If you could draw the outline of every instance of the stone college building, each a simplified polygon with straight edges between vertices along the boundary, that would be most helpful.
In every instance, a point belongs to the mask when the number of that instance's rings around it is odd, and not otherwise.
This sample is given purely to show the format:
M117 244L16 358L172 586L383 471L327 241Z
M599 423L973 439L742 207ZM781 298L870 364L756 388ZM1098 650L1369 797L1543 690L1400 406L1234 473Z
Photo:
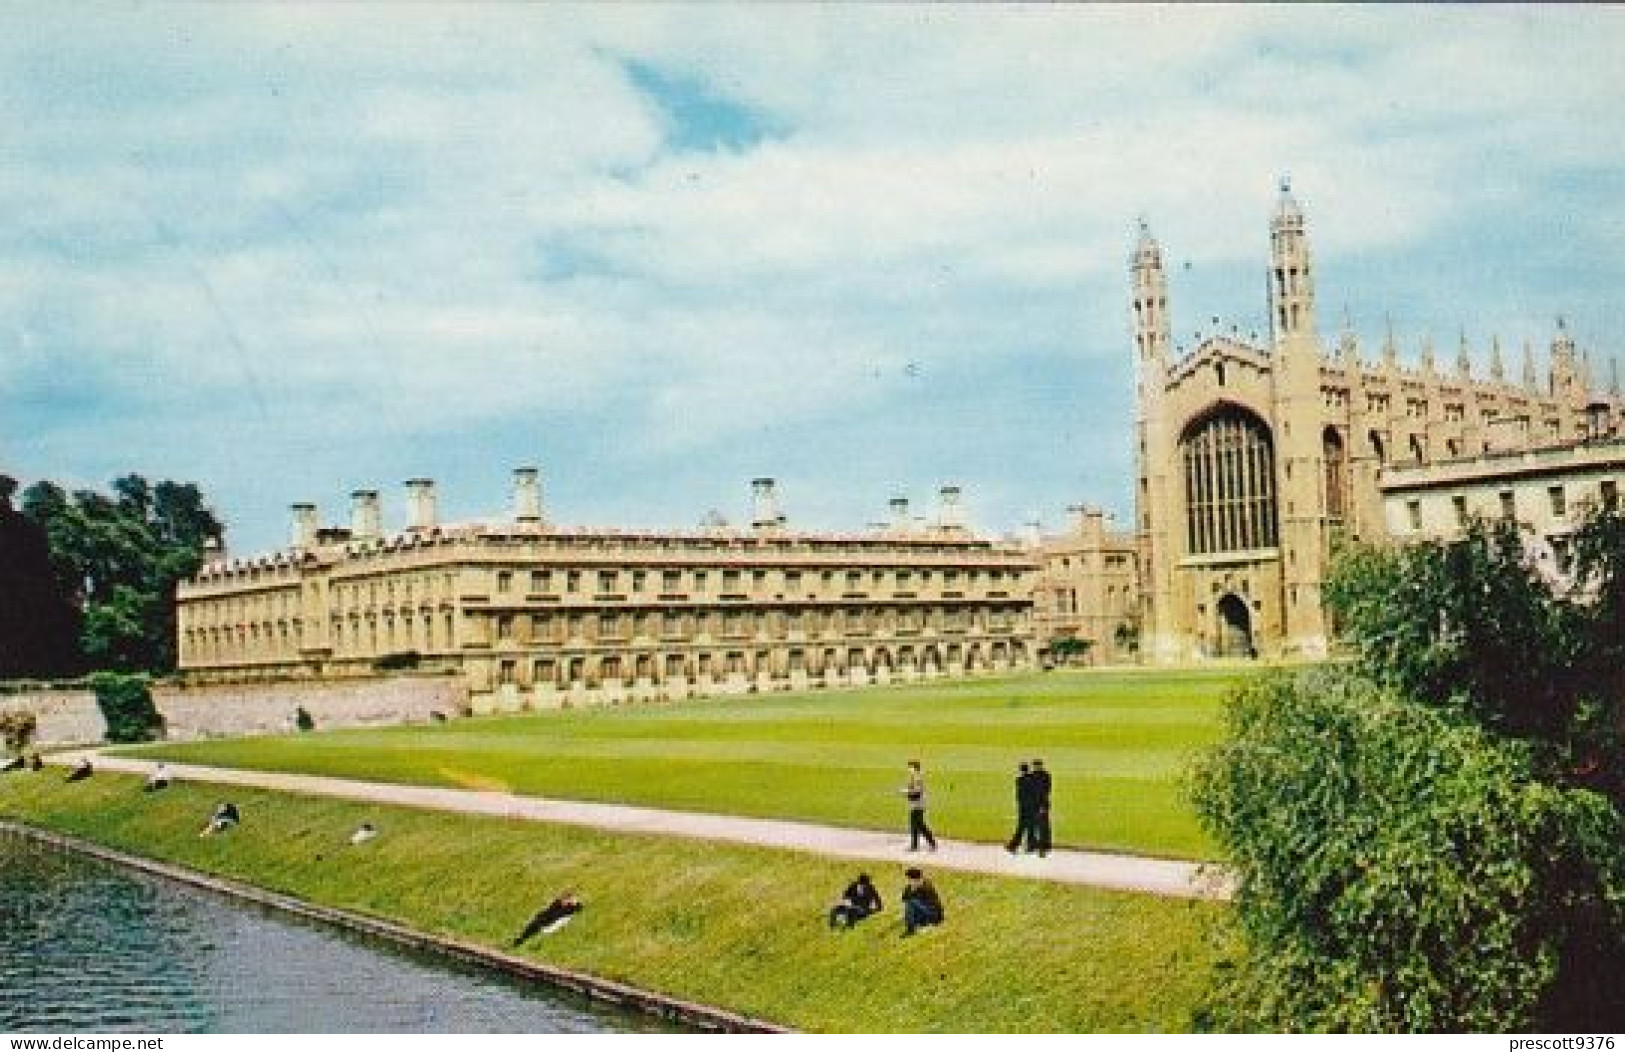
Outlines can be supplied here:
M940 513L928 524L910 516L906 499L892 499L890 522L860 534L825 534L792 530L779 510L774 480L754 480L752 526L683 532L563 528L544 518L538 470L516 470L512 519L464 524L440 524L432 480L406 482L408 519L402 531L384 531L377 491L356 491L349 526L320 528L315 505L294 504L291 547L251 559L216 559L178 591L180 664L190 680L203 683L352 678L405 669L460 675L476 711L882 683L1025 667L1034 660L1031 596L1035 565L1027 551L973 536L961 522L958 487L942 487Z
M1538 376L1527 345L1518 377L1508 377L1498 342L1490 348L1489 376L1473 377L1465 339L1452 366L1440 368L1429 345L1415 367L1401 367L1391 336L1375 362L1365 360L1351 333L1329 350L1318 332L1313 258L1304 215L1284 182L1270 226L1269 341L1262 346L1224 335L1208 338L1180 359L1172 354L1169 288L1161 248L1144 224L1132 260L1132 328L1137 367L1137 523L1144 656L1158 664L1258 654L1324 656L1329 644L1321 593L1333 548L1341 538L1373 540L1440 534L1423 510L1436 499L1458 529L1470 515L1506 515L1527 523L1542 501L1560 513L1540 516L1543 533L1571 524L1588 499L1610 499L1625 460L1618 440L1622 406L1617 386L1607 396L1594 392L1588 362L1559 322L1545 377ZM1532 471L1540 493L1524 494L1517 478Z

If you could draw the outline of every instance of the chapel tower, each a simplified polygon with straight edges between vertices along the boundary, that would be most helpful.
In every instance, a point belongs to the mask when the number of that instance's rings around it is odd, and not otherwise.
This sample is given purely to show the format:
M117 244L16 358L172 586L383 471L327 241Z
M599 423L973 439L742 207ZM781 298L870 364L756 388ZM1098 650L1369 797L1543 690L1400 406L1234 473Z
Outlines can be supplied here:
M1280 529L1278 555L1282 584L1282 629L1288 647L1312 657L1326 653L1326 633L1320 595L1326 553L1330 543L1326 485L1326 462L1331 435L1322 427L1322 352L1317 335L1312 258L1303 213L1292 194L1289 181L1282 179L1276 210L1270 222L1271 261L1269 278L1273 371L1273 428L1276 447L1276 488Z

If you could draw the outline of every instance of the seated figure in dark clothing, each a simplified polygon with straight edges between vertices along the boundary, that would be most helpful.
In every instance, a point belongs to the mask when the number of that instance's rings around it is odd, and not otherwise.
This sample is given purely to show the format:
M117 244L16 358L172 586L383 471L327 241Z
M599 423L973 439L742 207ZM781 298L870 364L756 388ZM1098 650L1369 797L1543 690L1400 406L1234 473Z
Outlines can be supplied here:
M867 874L859 874L856 879L847 886L840 899L830 910L828 920L831 929L851 928L861 921L883 909L883 904L878 892Z
M932 884L917 867L906 870L907 882L901 895L904 913L904 936L913 936L920 927L939 925L945 920L945 912L941 898Z
M566 891L533 916L519 936L514 939L513 945L518 946L538 933L550 934L560 929L578 912L584 907L581 901L572 891Z
M82 781L91 777L93 772L92 764L88 758L84 758L79 761L77 766L70 772L65 781L70 782Z
M2 766L0 766L0 772L7 772L23 770L27 762L27 757L23 754L19 753L16 757L8 761Z

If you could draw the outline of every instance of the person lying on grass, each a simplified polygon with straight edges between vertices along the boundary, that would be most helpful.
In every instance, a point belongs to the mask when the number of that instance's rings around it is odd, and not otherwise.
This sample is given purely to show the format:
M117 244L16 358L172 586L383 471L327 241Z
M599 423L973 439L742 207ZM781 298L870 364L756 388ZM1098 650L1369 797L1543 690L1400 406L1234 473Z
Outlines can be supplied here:
M572 917L583 908L583 902L571 891L566 891L551 902L542 910L533 916L519 936L515 938L512 945L517 947L537 933L552 934L568 924Z
M224 832L240 823L240 813L234 804L228 801L220 803L215 810L207 824L199 834L200 838Z
M861 872L846 888L841 897L829 911L828 920L830 929L850 929L861 921L883 909L883 903L869 876Z

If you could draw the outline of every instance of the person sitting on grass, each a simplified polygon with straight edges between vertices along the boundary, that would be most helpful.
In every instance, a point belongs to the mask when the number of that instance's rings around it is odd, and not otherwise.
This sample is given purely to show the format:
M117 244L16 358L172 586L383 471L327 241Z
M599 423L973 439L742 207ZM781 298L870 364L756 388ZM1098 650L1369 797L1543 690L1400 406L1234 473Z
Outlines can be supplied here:
M199 836L204 837L222 833L239 824L240 820L240 815L235 805L228 801L219 804Z
M27 755L20 753L0 767L0 772L22 771L26 767L27 761Z
M363 822L350 836L349 841L350 845L360 845L368 842L378 837L379 831L371 822Z
M66 778L65 782L76 782L90 778L94 772L90 759L83 757Z
M154 792L167 788L170 784L169 773L165 764L159 763L150 773L144 786L144 792Z
M883 909L883 903L869 876L865 873L861 873L847 886L840 899L830 910L828 920L830 929L850 929L861 921Z
M919 868L909 868L905 873L907 881L901 895L903 905L904 937L913 936L919 928L941 924L945 918L945 911L940 897L934 887Z
M44 767L43 761L41 756L38 752L34 752L31 757L29 764L30 770L35 772L42 771Z
M583 908L583 903L573 892L568 890L553 900L542 910L533 916L519 936L514 939L512 945L516 947L538 933L551 934L568 924L572 917Z

